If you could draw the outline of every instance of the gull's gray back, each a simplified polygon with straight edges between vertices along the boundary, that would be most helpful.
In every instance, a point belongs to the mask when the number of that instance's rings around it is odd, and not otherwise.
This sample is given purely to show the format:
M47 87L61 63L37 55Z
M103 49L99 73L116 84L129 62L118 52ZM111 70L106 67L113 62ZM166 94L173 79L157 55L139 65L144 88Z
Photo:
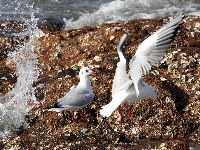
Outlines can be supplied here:
M94 93L91 91L83 89L76 87L78 88L72 89L64 96L65 97L59 99L58 102L58 106L62 107L71 106L69 107L78 106L83 106L83 107L90 103L94 97Z

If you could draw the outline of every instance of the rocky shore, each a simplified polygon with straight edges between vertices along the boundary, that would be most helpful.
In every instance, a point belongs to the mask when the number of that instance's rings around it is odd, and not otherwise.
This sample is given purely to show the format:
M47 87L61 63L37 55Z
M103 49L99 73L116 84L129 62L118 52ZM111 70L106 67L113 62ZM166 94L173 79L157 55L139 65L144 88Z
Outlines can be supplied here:
M194 145L200 148L200 18L193 16L186 16L180 25L170 49L162 61L152 68L151 72L144 77L145 82L157 88L160 94L160 99L156 101L146 99L129 106L132 116L130 120L126 117L127 113L123 107L123 123L119 125L119 113L116 109L110 118L102 118L99 114L100 107L111 101L111 87L118 58L116 47L120 38L124 33L128 34L126 41L127 47L126 51L128 60L132 57L140 43L146 38L152 34L172 18L160 18L144 20L133 20L128 22L108 24L65 31L61 30L62 22L53 22L51 18L47 24L40 24L39 27L44 31L45 35L39 39L40 43L40 49L37 53L38 65L40 72L38 82L34 83L38 105L34 107L27 119L30 123L30 127L26 130L20 129L16 135L12 137L6 138L0 140L0 149L8 149L12 147L19 149L125 149L189 149L189 145ZM47 108L52 106L56 103L57 99L64 96L71 86L77 85L78 81L75 68L79 69L83 66L88 66L97 72L96 76L91 76L91 80L95 96L94 100L87 107L83 109L84 118L81 118L76 112L76 121L72 124L70 112L58 113L52 112L48 112ZM6 63L7 55L9 51L14 51L17 44L21 41L17 37L0 34L0 73L2 78L0 78L0 95L3 96L14 87L17 78L15 74L15 68ZM21 30L21 26L12 26L13 23L7 23L4 27L1 23L1 29Z

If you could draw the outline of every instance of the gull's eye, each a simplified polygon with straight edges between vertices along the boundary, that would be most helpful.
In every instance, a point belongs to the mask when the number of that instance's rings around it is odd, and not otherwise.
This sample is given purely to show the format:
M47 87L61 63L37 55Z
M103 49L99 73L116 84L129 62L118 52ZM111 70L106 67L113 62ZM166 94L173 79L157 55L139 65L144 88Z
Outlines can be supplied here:
M85 71L88 72L88 70Z

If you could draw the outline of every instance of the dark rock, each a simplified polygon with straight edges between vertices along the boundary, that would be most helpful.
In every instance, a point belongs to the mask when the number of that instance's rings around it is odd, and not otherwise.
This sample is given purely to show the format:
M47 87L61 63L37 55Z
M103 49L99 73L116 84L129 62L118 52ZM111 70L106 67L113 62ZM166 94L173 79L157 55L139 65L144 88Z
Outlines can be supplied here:
M50 18L45 18L41 20L39 20L38 25L39 28L43 30L51 31L55 32L56 31L61 31L65 26L65 25L64 21L56 18L48 17Z

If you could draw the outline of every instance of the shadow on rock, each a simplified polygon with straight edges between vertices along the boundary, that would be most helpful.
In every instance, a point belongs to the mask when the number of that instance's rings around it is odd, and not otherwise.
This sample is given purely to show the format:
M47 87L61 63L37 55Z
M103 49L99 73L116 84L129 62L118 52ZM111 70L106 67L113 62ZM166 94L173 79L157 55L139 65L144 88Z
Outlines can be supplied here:
M162 84L162 86L168 90L171 94L171 97L175 104L178 115L179 114L183 113L183 109L189 104L189 95L186 93L176 85L174 83L167 81L163 81Z

